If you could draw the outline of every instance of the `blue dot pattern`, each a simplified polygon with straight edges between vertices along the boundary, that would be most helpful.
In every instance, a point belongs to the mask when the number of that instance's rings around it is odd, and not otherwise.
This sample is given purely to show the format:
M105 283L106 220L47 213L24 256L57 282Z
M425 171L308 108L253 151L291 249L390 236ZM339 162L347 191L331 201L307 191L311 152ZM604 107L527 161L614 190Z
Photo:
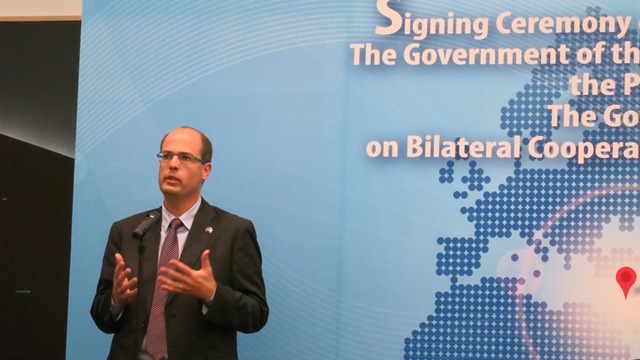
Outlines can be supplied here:
M451 284L450 291L436 293L436 312L427 317L427 321L419 324L419 328L412 332L412 336L405 339L405 360L443 359L547 359L629 359L629 346L623 343L621 334L606 319L598 315L590 306L583 304L565 304L562 310L550 310L545 302L534 301L531 295L518 293L518 285L524 284L524 278L489 278L483 277L478 285Z
M521 294L517 289L526 279L483 277L480 284L466 285L458 284L460 277L470 276L481 267L482 256L488 252L491 241L519 237L545 263L554 255L563 259L565 271L570 271L576 258L584 257L594 265L595 277L605 277L615 273L622 263L640 263L640 258L630 249L611 249L606 251L598 246L605 228L616 221L619 232L634 232L636 219L640 214L640 179L640 169L636 160L591 158L581 165L575 158L566 160L564 168L528 168L522 158L514 161L513 174L494 191L483 191L492 180L476 162L468 161L469 171L459 179L466 190L453 192L453 197L461 201L471 197L472 192L478 193L472 206L461 206L460 212L474 227L473 237L439 237L436 242L443 249L437 254L436 275L451 277L451 292L436 292L435 312L405 339L404 359L630 359L630 346L624 343L619 332L586 304L565 304L562 310L550 310L545 302L534 301L532 294ZM606 126L602 121L602 112L609 104L622 104L622 110L637 109L636 97L623 95L619 88L614 96L584 95L566 101L560 100L568 91L569 77L587 72L594 78L600 80L611 78L621 85L624 74L631 71L629 65L616 65L611 60L611 52L606 50L601 64L579 64L572 60L570 65L542 65L531 71L531 81L501 109L501 129L506 131L509 137L521 136L525 147L534 136L542 135L551 142L555 133L547 106L556 103L567 103L580 113L588 109L598 112L598 125L582 131L582 140L591 142L638 141L638 129ZM609 44L638 43L637 30L631 30L620 40L613 34L562 34L556 36L556 45L566 44L574 55L579 48L592 47L601 40ZM469 159L456 159L440 170L440 183L454 184L454 168L459 162L464 164ZM588 7L587 15L600 16L600 8ZM543 274L537 268L530 276L537 278ZM544 159L527 158L532 165ZM510 261L521 261L514 253Z
M463 176L461 180L463 184L468 184L468 191L482 191L485 184L489 184L491 180L489 176L483 176L485 171L481 168L477 168L477 164L476 161L470 161L469 165L470 167L469 172L467 176Z
M498 186L498 191L485 191L473 206L463 206L460 211L475 228L474 237L470 240L474 258L488 252L488 240L494 238L510 238L515 235L522 238L544 262L548 261L553 249L565 259L565 269L571 269L571 259L578 255L586 255L596 263L601 255L596 246L597 240L602 238L604 226L617 218L619 231L630 232L635 229L635 217L640 216L640 199L639 194L640 172L634 159L589 159L584 165L578 165L575 159L568 159L565 168L558 169L540 168L525 168L520 160L515 161L513 175L507 177L506 182ZM525 144L534 136L541 135L553 140L553 131L547 106L554 103L567 89L569 76L578 74L579 69L588 68L592 77L601 79L612 78L621 82L628 67L612 64L609 53L604 58L609 60L597 65L583 65L575 63L568 65L546 65L533 70L531 81L502 109L501 126L510 136L521 135ZM611 44L627 41L638 42L635 30L620 40L613 35L573 34L557 36L557 44L567 44L574 54L579 48L593 46L597 41L604 40ZM585 130L583 139L594 143L604 141L637 141L638 130L623 127L613 128L600 122L595 130ZM626 104L629 109L634 108L628 96L622 96L620 91L614 96L581 96L569 101L577 110L592 109L602 113L606 105L615 103ZM442 257L451 259L437 267L442 275L472 274L477 265L464 259L452 260L456 247L446 246ZM461 176L461 182L471 191L480 192L492 180L475 161L470 161L468 175ZM453 183L454 162L450 161L440 171L441 183ZM452 196L457 199L468 199L468 191L455 191ZM588 15L600 15L598 8L587 8ZM450 246L449 239L444 239L441 244Z
M448 183L450 184L454 182L454 162L450 160L447 164L447 167L444 167L439 170L440 177L439 178L440 183Z

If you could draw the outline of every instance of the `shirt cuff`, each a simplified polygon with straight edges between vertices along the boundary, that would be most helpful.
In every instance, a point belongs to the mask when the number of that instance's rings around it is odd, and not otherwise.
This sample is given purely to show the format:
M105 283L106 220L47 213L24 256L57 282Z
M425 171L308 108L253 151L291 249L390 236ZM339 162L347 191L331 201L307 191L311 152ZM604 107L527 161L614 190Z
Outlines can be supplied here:
M203 315L205 315L208 313L209 309L211 306L215 295L215 291L214 291L210 298L207 300L203 302L202 311Z
M111 302L110 311L113 319L117 320L115 321L119 320L122 315L124 307L124 306L116 304L115 304L113 299L111 296Z

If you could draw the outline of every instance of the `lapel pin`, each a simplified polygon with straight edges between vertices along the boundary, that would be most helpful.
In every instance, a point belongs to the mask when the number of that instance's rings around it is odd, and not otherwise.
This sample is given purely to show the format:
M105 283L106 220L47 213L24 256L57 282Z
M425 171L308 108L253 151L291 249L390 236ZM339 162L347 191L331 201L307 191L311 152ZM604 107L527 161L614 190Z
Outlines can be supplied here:
M212 227L208 227L205 229L205 233L206 232L210 234L213 232L213 228Z

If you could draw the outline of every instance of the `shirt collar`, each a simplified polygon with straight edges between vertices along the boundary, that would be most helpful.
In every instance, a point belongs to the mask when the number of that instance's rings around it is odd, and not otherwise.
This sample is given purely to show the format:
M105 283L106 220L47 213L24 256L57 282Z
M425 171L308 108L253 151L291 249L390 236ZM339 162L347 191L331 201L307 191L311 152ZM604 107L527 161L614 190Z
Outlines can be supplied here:
M194 220L197 212L201 204L201 197L199 197L198 200L192 207L179 217L186 229L190 230ZM163 202L162 209L162 227L164 231L168 231L168 227L171 221L175 218L165 207Z

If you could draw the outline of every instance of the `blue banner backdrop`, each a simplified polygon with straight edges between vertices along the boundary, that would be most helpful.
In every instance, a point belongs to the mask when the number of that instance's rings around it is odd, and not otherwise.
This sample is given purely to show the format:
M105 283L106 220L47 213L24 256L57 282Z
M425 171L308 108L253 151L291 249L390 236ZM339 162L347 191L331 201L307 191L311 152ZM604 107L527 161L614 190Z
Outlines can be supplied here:
M239 336L241 359L627 359L639 356L640 288L631 288L626 300L615 276L622 266L640 270L635 219L640 215L637 87L638 1L435 1L151 1L84 1L83 10L67 359L106 358L110 337L97 331L88 313L110 224L119 218L160 205L156 155L162 135L180 125L192 125L209 135L214 144L213 174L204 187L204 197L210 202L254 220L264 257L264 270L271 313L268 325L258 334Z

